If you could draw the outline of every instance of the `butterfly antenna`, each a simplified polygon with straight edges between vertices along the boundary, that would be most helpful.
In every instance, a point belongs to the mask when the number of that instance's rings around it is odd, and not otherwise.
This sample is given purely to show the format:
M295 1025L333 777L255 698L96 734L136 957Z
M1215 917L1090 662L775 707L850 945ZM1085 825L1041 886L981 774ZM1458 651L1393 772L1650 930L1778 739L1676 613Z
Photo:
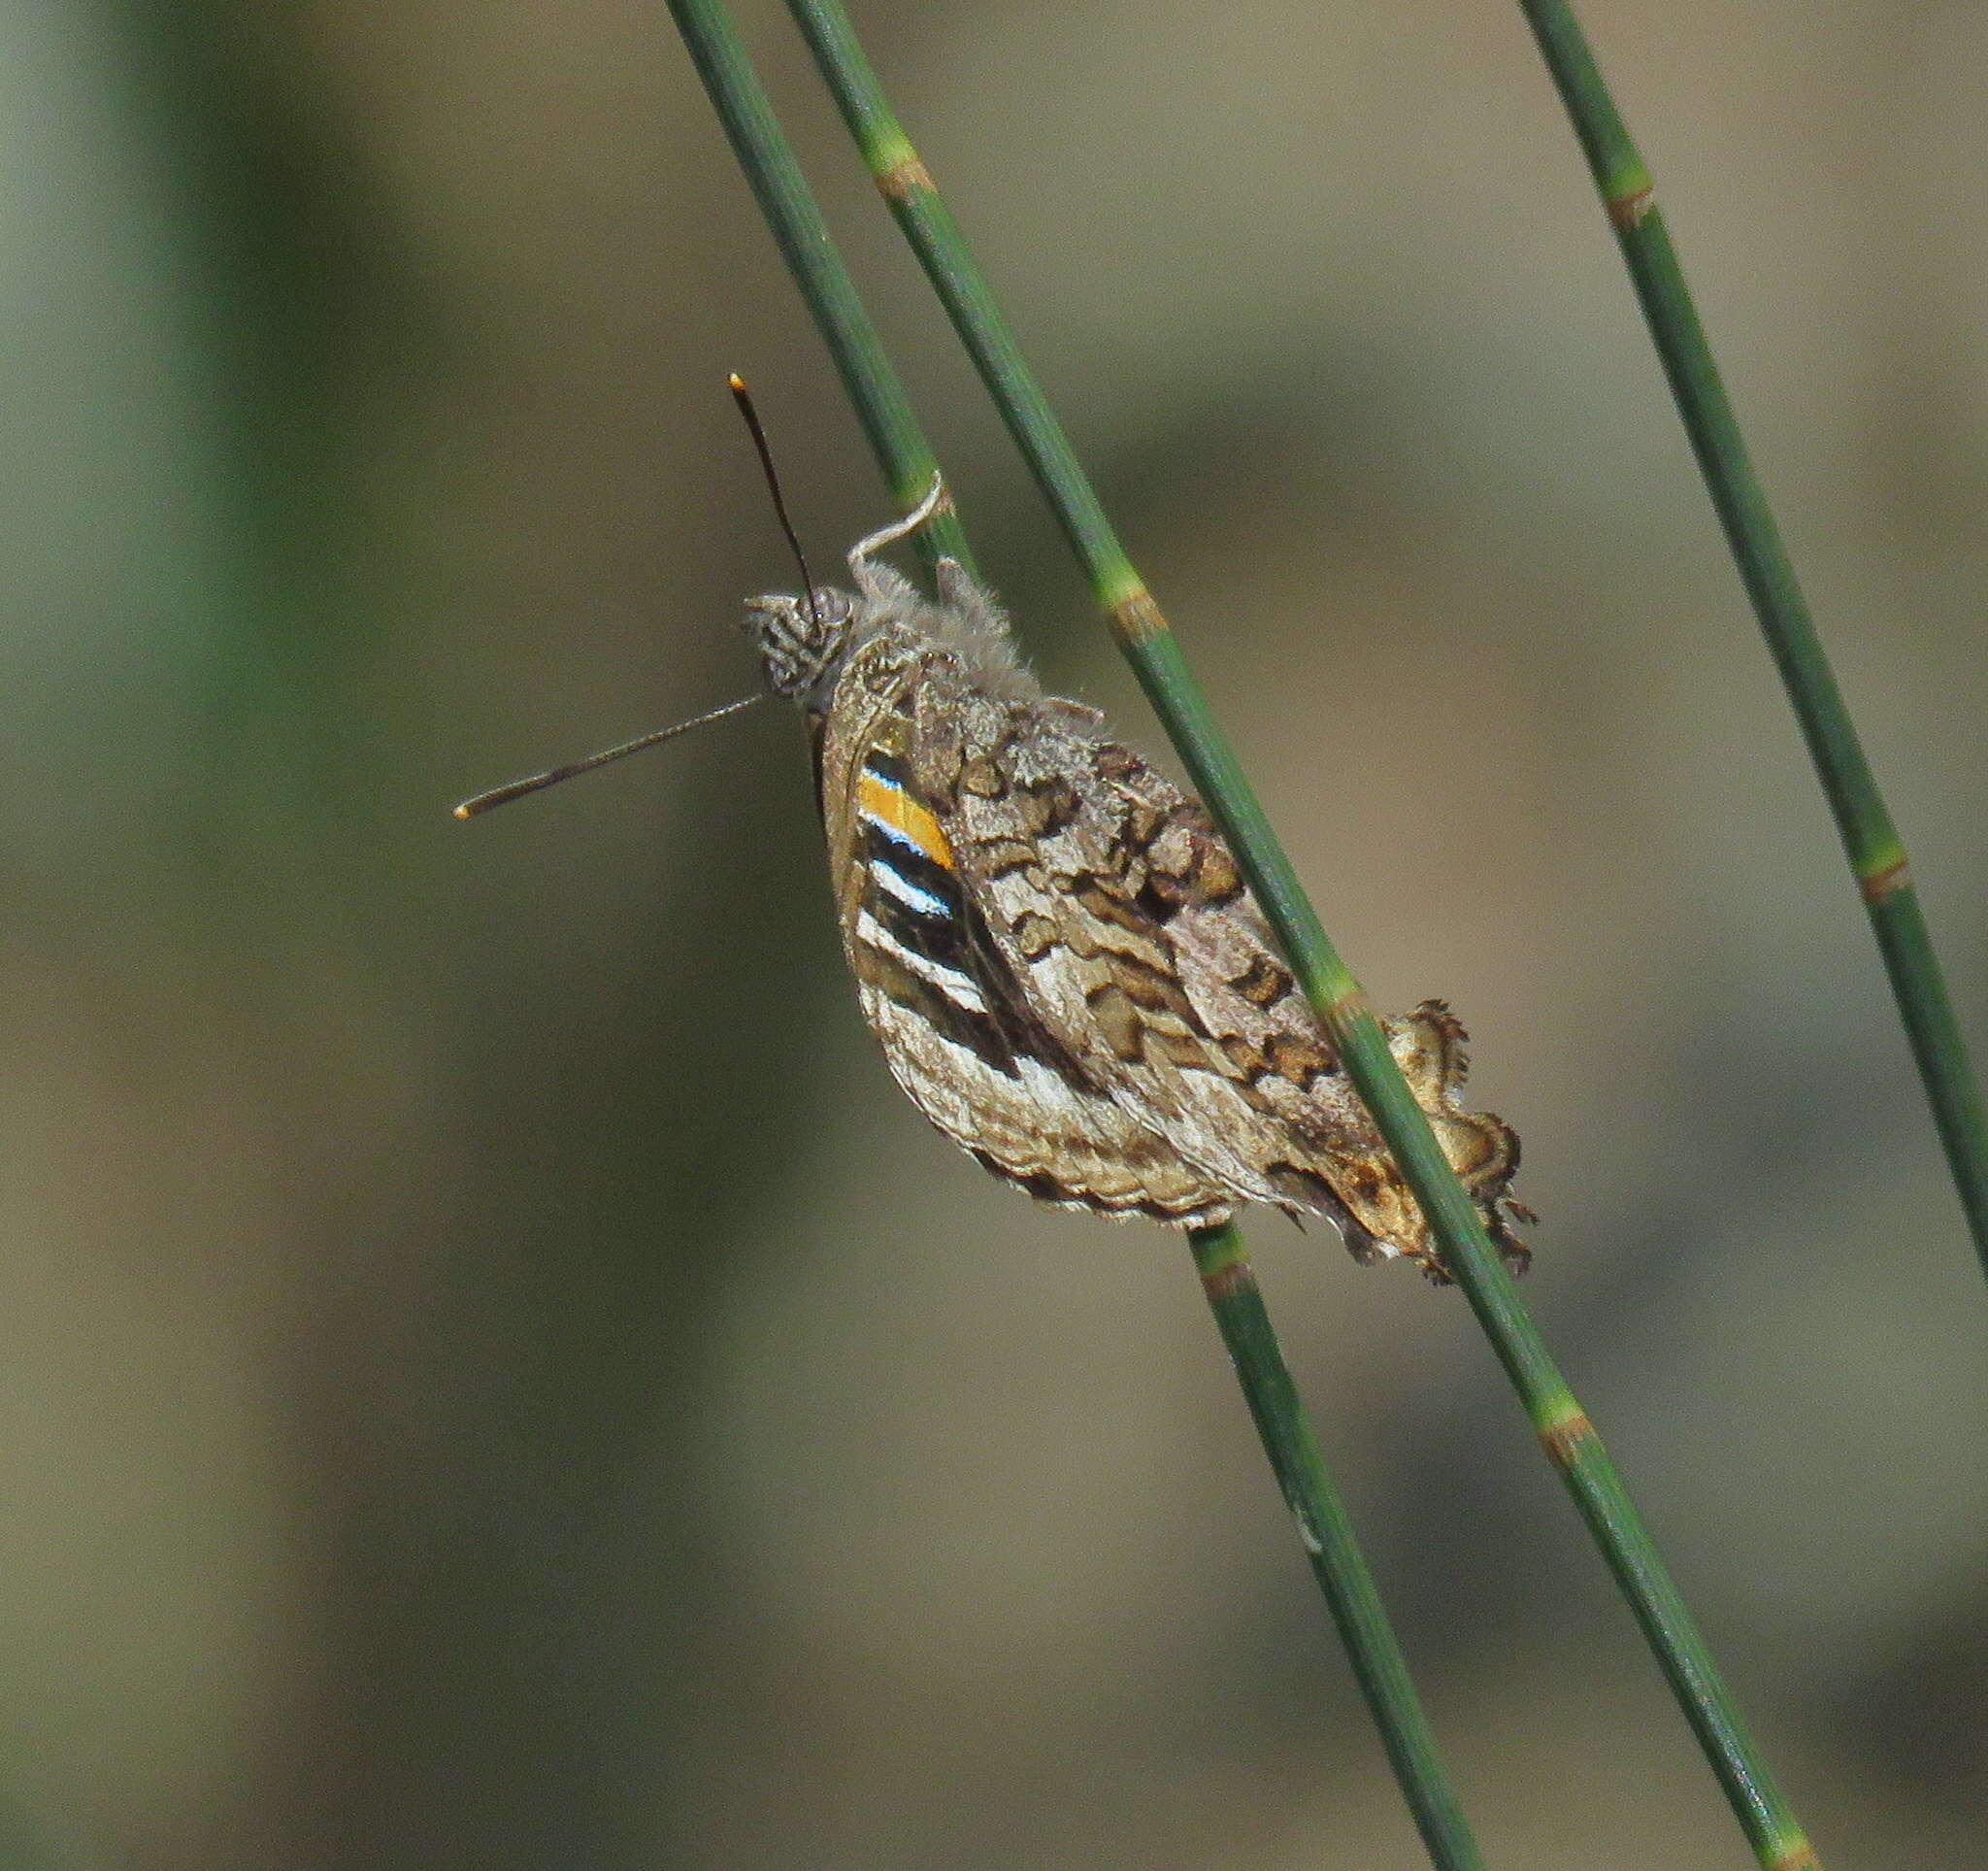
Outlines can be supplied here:
M740 375L733 373L728 378L728 385L747 428L759 458L780 527L796 560L808 599L810 617L819 617L814 585L795 529L790 519L766 435L747 385Z
M651 732L618 746L580 759L467 798L453 808L453 817L464 820L495 807L560 783L660 743L691 729L719 720L764 698L757 693L729 703L675 725Z

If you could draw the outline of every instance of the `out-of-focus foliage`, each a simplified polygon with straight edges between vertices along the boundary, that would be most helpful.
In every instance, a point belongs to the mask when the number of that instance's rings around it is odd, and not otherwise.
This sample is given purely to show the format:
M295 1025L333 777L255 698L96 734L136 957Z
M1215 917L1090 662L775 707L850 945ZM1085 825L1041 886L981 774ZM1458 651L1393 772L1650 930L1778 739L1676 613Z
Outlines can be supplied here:
M882 517L857 436L658 8L123 6L0 14L1 856L9 882L0 1277L0 1782L78 1867L1403 1866L1418 1855L1254 1447L1177 1239L1035 1212L929 1134L887 1084L841 978L797 723L767 711L466 829L445 816L461 793L746 690L737 598L791 578L721 377L752 376L820 557ZM862 24L1351 961L1385 1006L1445 992L1474 1029L1478 1094L1525 1133L1524 1193L1545 1216L1531 1291L1827 1856L1870 1867L1965 1861L1988 1813L1987 1308L1861 917L1574 153L1514 9L877 4ZM1755 446L1916 866L1970 1029L1987 1002L1980 507L1988 469L1988 276L1952 184L1978 165L1986 27L1971 8L1607 5L1587 18L1652 160ZM1737 1847L1712 1787L1457 1300L1260 1219L1252 1233L1283 1329L1494 1863L1728 1865ZM1054 540L772 8L748 11L778 89L1044 672L1155 744Z

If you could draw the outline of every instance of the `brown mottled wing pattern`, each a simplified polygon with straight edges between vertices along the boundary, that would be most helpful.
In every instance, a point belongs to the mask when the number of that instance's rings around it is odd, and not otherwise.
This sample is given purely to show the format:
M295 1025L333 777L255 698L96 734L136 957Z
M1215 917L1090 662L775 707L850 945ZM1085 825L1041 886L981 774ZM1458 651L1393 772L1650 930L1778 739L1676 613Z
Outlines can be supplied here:
M1275 952L1260 914L1204 810L1128 749L1099 738L1093 712L1052 699L1015 700L958 680L924 682L912 696L914 785L941 817L987 935L1019 980L1018 999L1077 1068L1220 1190L1336 1219L1357 1258L1404 1254L1442 1277L1425 1219L1359 1102L1327 1036ZM1466 1070L1462 1027L1440 1002L1384 1024L1398 1063L1501 1250L1516 1265L1529 1256L1512 1232L1508 1185L1518 1160L1517 1137L1495 1117L1465 1111L1456 1099Z
M990 1169L1044 1202L1190 1225L1227 1219L1231 1205L1228 1187L1181 1156L1167 1138L1089 1076L1034 1016L960 872L943 819L916 784L914 751L918 698L933 699L935 680L956 696L963 680L948 659L898 638L885 636L851 655L818 746L821 803L844 943L866 1019L878 1036L894 1078L927 1118Z

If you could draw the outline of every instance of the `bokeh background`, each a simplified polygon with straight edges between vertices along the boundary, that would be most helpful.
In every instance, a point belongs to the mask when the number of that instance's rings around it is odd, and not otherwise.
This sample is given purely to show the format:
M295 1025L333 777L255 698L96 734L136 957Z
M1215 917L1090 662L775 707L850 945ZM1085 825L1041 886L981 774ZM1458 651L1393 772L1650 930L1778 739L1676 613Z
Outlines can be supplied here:
M931 1134L887 1083L841 969L798 723L771 708L466 829L445 814L461 794L746 691L738 599L792 580L722 375L753 378L819 560L888 512L856 432L659 5L24 3L0 11L0 858L7 876L0 1261L0 1752L12 1863L168 1871L623 1867L1409 1867L1422 1861L1280 1510L1176 1236L1035 1212ZM1447 994L1474 1031L1477 1097L1521 1127L1540 1253L1528 1295L1605 1431L1827 1860L1871 1870L1980 1862L1988 1812L1988 1308L1857 905L1567 131L1512 6L868 0L858 22L1352 963L1383 1006ZM1962 3L1590 0L1588 20L1653 163L1772 490L1893 804L1976 1046L1988 1008L1983 490L1988 487L1988 255L1976 214L1988 17ZM1743 1846L1459 1299L1261 1217L1251 1236L1279 1323L1494 1865L1733 1867ZM769 3L746 23L1043 673L1158 744L1073 568Z

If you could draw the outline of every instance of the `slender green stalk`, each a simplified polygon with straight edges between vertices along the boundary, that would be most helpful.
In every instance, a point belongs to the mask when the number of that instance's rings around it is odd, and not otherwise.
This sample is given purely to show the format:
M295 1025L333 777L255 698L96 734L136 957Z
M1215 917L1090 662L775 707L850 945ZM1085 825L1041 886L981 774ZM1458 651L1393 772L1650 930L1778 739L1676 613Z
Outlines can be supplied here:
M1238 1229L1230 1223L1190 1232L1189 1240L1206 1295L1243 1388L1257 1430L1316 1577L1434 1865L1479 1866L1482 1861L1445 1772L1338 1489L1325 1464L1275 1334Z
M705 0L669 0L673 17L780 252L823 338L882 474L901 512L914 508L929 488L939 464L850 278L723 5ZM929 568L942 553L974 570L971 549L955 513L939 513L913 541Z
M1761 1863L1774 1871L1801 1871L1817 1861L1715 1670L1709 1652L1656 1553L1596 1432L1556 1367L1395 1062L1364 993L1334 949L1191 674L1165 619L1124 552L928 172L891 110L839 0L787 0L853 138L1077 552L1140 681L1235 852L1299 978L1430 1221L1442 1251L1630 1604Z
M808 42L868 167L922 264L1093 585L1094 592L1123 640L1167 628L1156 613L1145 622L1151 600L1126 555L1044 393L1021 361L1017 345L924 165L889 109L843 7L788 0L789 8Z
M1931 941L1903 846L1858 739L1748 451L1685 281L1647 170L1616 109L1576 18L1566 0L1519 0L1587 158L1707 488L1814 764L1871 921L1977 1252L1988 1269L1988 1119Z
M1252 1416L1424 1844L1438 1871L1481 1871L1482 1863L1346 1515L1284 1363L1238 1231L1226 1225L1195 1232L1191 1239L1203 1285ZM671 11L741 163L843 376L887 483L908 508L929 487L933 458L720 0L670 0ZM956 519L942 549L969 564Z

